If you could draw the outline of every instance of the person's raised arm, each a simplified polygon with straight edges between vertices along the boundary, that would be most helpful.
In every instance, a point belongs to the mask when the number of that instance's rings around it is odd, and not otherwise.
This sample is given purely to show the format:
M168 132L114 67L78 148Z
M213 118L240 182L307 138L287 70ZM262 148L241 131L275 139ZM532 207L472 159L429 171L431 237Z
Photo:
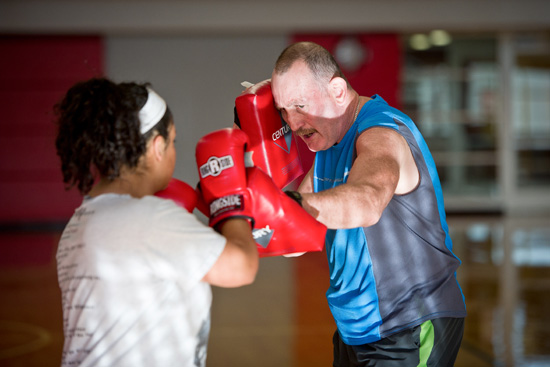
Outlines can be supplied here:
M250 193L247 189L247 181L244 158L245 149L249 142L247 135L240 130L226 128L209 133L200 139L196 147L196 159L200 181L198 190L209 212L209 225L226 237L227 241L225 248L217 261L205 277L204 280L214 285L226 287L234 287L248 284L253 280L258 268L258 255L255 242L252 236L251 227L254 220L250 200Z
M219 225L220 232L227 240L224 250L213 266L205 276L203 280L215 286L226 287L237 287L250 284L254 281L259 265L259 257L255 242L252 236L249 222L244 219L228 219Z
M249 284L253 282L258 269L258 252L256 248L256 244L252 236L249 221L244 219L229 219L219 224L218 229L227 241L222 253L208 273L203 277L203 281L222 287L236 287ZM178 205L184 208L191 213L202 198L197 197L198 192L185 182L172 178L168 186L155 194L156 196L174 201Z

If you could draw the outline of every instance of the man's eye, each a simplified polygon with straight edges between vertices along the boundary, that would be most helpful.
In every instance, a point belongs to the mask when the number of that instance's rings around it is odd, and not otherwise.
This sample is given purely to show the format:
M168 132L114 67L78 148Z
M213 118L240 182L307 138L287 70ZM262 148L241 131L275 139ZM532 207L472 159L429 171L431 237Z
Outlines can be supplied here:
M297 105L298 110L299 109L302 109L306 106L304 105Z

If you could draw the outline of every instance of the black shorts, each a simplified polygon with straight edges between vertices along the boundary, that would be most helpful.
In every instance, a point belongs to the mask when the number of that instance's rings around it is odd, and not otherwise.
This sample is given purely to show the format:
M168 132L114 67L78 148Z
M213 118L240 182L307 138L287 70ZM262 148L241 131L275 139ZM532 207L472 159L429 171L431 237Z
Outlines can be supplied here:
M459 350L464 330L464 318L440 318L427 321L420 325L389 336L376 342L362 345L350 346L341 341L337 330L333 336L334 353L333 367L372 367L407 367L411 366L442 367L453 366Z

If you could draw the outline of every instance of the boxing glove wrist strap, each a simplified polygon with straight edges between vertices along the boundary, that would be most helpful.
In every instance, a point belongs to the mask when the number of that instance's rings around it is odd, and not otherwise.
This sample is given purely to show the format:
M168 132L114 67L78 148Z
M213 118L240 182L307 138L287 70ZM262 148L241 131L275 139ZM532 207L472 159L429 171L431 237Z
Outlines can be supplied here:
M302 206L302 195L297 191L289 190L285 190L284 193L294 200L301 206Z
M214 200L210 205L210 214L212 217L216 217L224 213L229 212L241 211L243 208L243 195L235 194L231 195L228 195Z

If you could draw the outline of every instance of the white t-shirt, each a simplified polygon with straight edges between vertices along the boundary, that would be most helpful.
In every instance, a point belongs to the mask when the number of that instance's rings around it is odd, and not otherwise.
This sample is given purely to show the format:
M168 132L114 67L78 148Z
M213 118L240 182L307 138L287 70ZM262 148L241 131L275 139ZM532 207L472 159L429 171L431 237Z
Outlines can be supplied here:
M201 281L222 252L226 242L225 238L200 222L197 218L171 201L152 196L136 199L128 195L106 194L84 201L67 224L60 240L57 255L58 279L62 293L63 317L65 339L62 366L98 366L137 367L204 366L210 325L210 309L212 298L210 285Z

